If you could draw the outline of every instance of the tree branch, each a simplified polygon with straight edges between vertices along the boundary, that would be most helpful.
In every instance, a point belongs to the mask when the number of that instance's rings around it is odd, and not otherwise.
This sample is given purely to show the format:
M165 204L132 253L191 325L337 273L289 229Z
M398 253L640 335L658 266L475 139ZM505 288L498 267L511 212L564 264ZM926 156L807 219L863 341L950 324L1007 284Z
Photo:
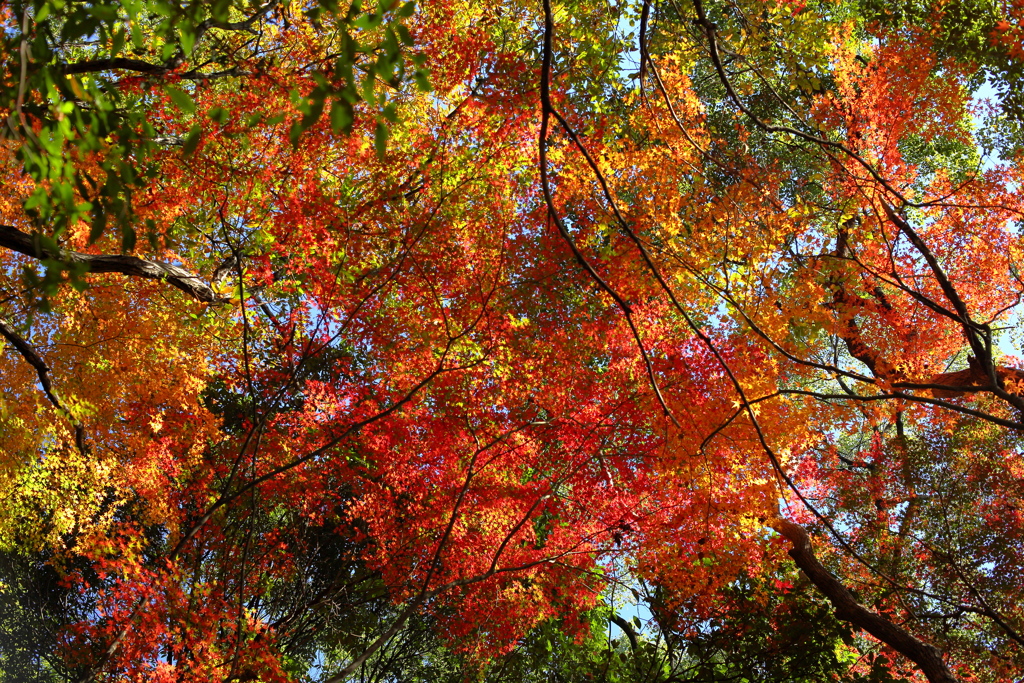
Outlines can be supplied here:
M165 281L197 300L209 303L226 303L231 297L220 295L201 278L180 267L168 263L124 255L95 255L62 249L55 251L44 247L40 239L11 226L0 225L0 246L36 259L51 259L71 264L85 264L91 273L119 273L129 276Z
M114 70L127 70L146 74L161 75L170 71L172 67L162 64L158 64L136 59L118 57L114 58L92 59L61 65L59 68L60 72L66 75L71 75Z
M67 416L74 428L76 445L81 453L86 454L84 426L63 405L54 393L50 379L50 369L31 345L22 337L16 331L6 320L0 317L0 333L15 349L36 371L41 386L50 403L59 411Z
M550 0L543 0L544 30L540 84L541 118L538 147L541 188L550 219L582 268L590 277L616 304L622 312L635 341L646 369L649 381L664 413L677 428L681 426L666 402L659 386L650 357L637 328L630 305L597 271L581 251L559 215L552 192L547 155L550 120L553 116L571 138L576 146L585 154L586 150L580 145L574 132L554 108L551 96L551 73L554 56L553 45L554 27L553 14ZM588 163L593 167L593 161L587 156Z
M943 662L941 650L921 641L884 617L860 604L849 590L817 560L813 552L809 535L803 527L786 519L778 517L769 522L770 526L789 540L794 547L788 552L797 565L818 589L825 595L835 608L836 616L864 630L915 663L931 683L959 683Z
M136 59L119 57L81 60L77 62L61 64L58 68L62 74L69 75L118 70L124 70L153 75L164 75L179 67L186 57L180 45L175 54L161 63L154 63ZM210 29L218 29L226 31L252 31L252 26L278 5L279 0L270 0L245 20L234 22L226 22L208 18L197 25L195 31L194 44L198 44ZM194 77L196 72L190 72Z
M633 627L629 622L619 615L614 613L609 616L609 621L619 627L626 636L630 643L631 649L635 653L639 647L638 637Z

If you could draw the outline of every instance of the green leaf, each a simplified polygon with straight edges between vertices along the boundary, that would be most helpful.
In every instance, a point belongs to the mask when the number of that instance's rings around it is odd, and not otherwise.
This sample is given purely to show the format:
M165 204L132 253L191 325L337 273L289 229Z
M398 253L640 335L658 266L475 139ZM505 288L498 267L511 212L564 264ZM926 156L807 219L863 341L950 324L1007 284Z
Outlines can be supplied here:
M33 236L38 242L42 253L59 254L60 252L60 247L56 240L46 235L38 233Z
M202 129L198 124L192 127L186 137L183 144L182 150L185 157L190 157L195 151L201 139Z
M229 12L231 7L231 0L217 0L212 3L210 12L215 20L225 22L230 20Z
M364 30L371 30L378 27L382 22L383 16L377 13L370 13L368 14L364 14L356 18L351 24L355 27Z
M432 90L432 86L429 80L428 73L425 69L417 69L414 73L414 78L417 88L422 92L429 92Z
M122 226L122 252L126 253L131 252L134 248L136 243L137 237L135 230L131 226L126 224L127 225Z
M352 128L353 118L353 107L349 102L342 100L333 100L330 112L330 118L332 129L335 133L350 133Z
M45 188L41 186L37 186L29 197L25 202L23 206L25 210L30 210L43 205L46 201L48 196Z
M386 125L382 122L378 122L375 130L374 139L375 150L378 158L380 159L384 159L386 152L387 142L389 135L389 131Z
M185 55L190 55L194 48L196 36L195 29L189 22L183 20L180 30L180 42L181 48Z
M89 242L91 244L96 242L106 229L107 219L105 207L102 202L97 204L92 217L92 222L90 227Z
M210 119L220 125L224 125L230 117L230 115L227 109L220 107L214 107L209 110L208 115Z
M412 46L414 42L413 38L409 30L406 26L402 24L398 24L395 28L403 44L407 46Z
M178 109L187 114L191 114L195 112L195 105L190 95L184 91L172 85L167 85L163 88Z
M294 148L297 147L304 129L301 121L294 121L289 130L289 138Z
M143 36L140 23L137 21L131 21L130 26L133 46L140 51L144 46Z
M318 122L322 115L325 102L325 93L318 89L311 93L304 107L305 113L301 121L302 130L306 130Z
M123 49L125 42L125 32L123 26L115 26L113 33L113 41L111 51L111 57L116 56Z

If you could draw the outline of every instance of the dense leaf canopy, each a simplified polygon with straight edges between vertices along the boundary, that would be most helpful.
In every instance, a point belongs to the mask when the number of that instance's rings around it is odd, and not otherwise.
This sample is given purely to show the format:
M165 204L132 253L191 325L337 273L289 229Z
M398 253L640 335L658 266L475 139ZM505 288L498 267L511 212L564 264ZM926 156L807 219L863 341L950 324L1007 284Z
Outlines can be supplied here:
M1024 367L1017 357L1024 270L1024 4L1019 0L807 0L488 0L354 1L0 1L0 179L0 681L795 681L1018 681L1024 664Z

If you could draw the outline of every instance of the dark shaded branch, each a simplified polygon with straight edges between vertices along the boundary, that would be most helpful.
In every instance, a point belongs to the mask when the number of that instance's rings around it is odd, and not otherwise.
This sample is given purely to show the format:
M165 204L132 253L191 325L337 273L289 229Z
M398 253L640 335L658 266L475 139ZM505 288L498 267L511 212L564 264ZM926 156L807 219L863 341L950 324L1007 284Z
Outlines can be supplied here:
M22 337L16 331L6 320L0 317L0 333L15 349L36 371L41 386L50 403L59 411L68 417L74 428L76 445L80 452L86 453L84 426L65 408L53 391L49 368L32 346Z
M170 71L172 67L164 64L154 63L136 59L117 57L112 58L84 60L60 66L59 71L66 75L70 75L115 70L127 70L146 74L161 75Z
M641 11L638 41L638 45L640 56L639 83L639 88L643 93L643 84L646 73L647 66L650 59L647 46L648 36L648 29L651 6L651 0L644 0Z
M776 392L781 395L799 395L810 396L821 401L860 401L864 402L902 400L932 405L965 415L969 415L1010 429L1024 431L1024 423L1009 420L978 410L925 396L909 394L904 392L895 391L878 394L836 394L794 389L785 389ZM920 387L927 385L914 385Z
M586 551L569 549L556 554L515 566L496 568L496 562L492 562L491 568L480 574L455 580L425 592L421 591L399 615L394 624L384 633L373 641L362 654L337 673L324 681L324 683L339 683L360 666L375 652L387 643L401 628L421 605L452 589L479 583L498 575L522 572L537 566L556 562L560 558ZM519 524L509 533L513 533L523 525ZM511 537L506 534L506 541ZM496 557L500 557L500 551Z
M220 295L201 278L175 265L126 255L94 255L62 249L55 251L44 247L38 236L30 235L11 226L0 225L0 246L37 259L51 259L70 264L85 264L91 273L119 273L124 275L165 281L197 300L209 303L226 303L230 297Z
M221 21L210 18L205 20L198 25L196 29L195 43L198 44L208 31L214 28L227 31L252 31L253 25L271 11L279 4L279 0L271 0L255 10L255 12L248 18L240 21L230 22Z
M981 385L973 383L967 370L953 373L938 374L919 382L893 382L892 387L900 389L923 390L932 390L932 396L909 394L903 391L890 391L886 393L869 395L854 393L844 386L847 394L828 394L819 392L795 390L785 390L777 393L813 396L821 400L845 400L872 401L901 399L932 405L975 417L1016 430L1024 430L1024 423L1009 420L940 399L955 397L982 391L993 391L990 384ZM830 374L843 386L842 377L870 385L879 384L874 378L793 354L774 339L748 315L741 304L724 290L701 278L702 283L714 291L732 306L754 333L785 358L801 366L817 369ZM1024 371L1004 366L998 366L998 371L1003 379L1024 379ZM694 273L695 277L700 277L698 273Z
M836 616L869 633L915 663L931 683L959 683L943 662L941 650L921 641L884 617L862 606L847 588L817 560L813 552L809 535L802 526L781 518L775 518L769 523L773 528L788 539L794 547L788 552L797 565L818 589L834 606Z
M908 382L904 383L893 383L895 387L918 388L931 388L933 396L946 398L959 396L976 391L992 391L993 387L987 372L973 356L968 356L969 368L964 370L939 374L932 376L924 387L918 386ZM1008 380L1019 383L1024 383L1024 371L1008 366L994 365L994 371L1000 382L1004 383ZM1016 391L1007 390L1007 393L1015 395Z
M930 546L930 544L924 543L925 547L937 558L945 562L951 567L968 591L981 606L980 608L960 606L960 611L971 612L988 617L1002 629L1008 636L1019 644L1024 646L1024 638L1013 628L1007 622L998 612L991 607L975 583L970 580L955 558L954 554L940 551Z
M946 297L953 306L962 325L968 328L975 328L966 305L931 251L923 240L906 221L902 219L886 201L881 200L882 207L888 219L903 232L926 261ZM974 339L970 332L974 329L968 329L968 339L974 348Z
M636 652L639 646L637 635L631 624L618 614L611 614L608 619L621 629L629 640L632 651Z
M1018 393L1017 384L1024 380L1024 371L1011 367L997 365L992 357L990 331L986 326L973 322L965 303L922 238L883 200L883 205L887 218L903 232L926 261L954 311L950 311L902 284L897 278L897 285L916 300L959 324L975 355L968 356L968 368L961 371L941 373L918 379L910 377L887 361L863 341L855 316L860 309L883 313L893 310L882 289L875 287L874 301L849 294L839 276L830 277L828 282L833 291L833 301L825 306L840 314L842 327L839 333L851 355L865 364L875 377L892 382L893 388L930 389L933 397L950 398L980 391L991 392L1024 413L1024 403ZM863 266L848 249L848 221L838 233L835 257L839 259L851 259ZM1008 380L1011 384L1010 389L1005 388Z
M155 63L142 60L121 57L90 59L59 65L58 69L62 74L69 75L106 71L123 70L152 75L165 75L182 65L186 57L180 46L175 54L163 62ZM209 18L198 24L195 30L194 43L198 44L210 29L218 29L226 31L253 31L252 26L278 5L279 0L272 0L260 7L247 19L235 22L220 21ZM209 78L193 71L189 75L193 77ZM232 69L215 75L230 74Z
M879 312L887 307L878 302L865 299L848 293L840 276L834 275L828 278L828 285L833 291L833 300L824 306L839 314L841 327L837 334L845 343L850 354L867 366L874 377L889 381L906 379L901 372L868 346L862 341L860 328L856 320L856 312L862 309L872 310ZM838 232L834 257L841 260L848 257L848 230L854 223L854 218L844 223Z

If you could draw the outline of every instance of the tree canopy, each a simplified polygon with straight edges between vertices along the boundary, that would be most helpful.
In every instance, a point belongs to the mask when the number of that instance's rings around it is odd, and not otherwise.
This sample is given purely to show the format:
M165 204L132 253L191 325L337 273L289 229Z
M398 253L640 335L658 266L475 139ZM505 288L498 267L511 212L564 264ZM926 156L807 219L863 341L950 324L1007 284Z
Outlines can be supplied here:
M0 681L466 681L1012 682L1024 671L1024 362L1017 358L1024 279L1024 3L1019 0L658 0L213 1L0 1L0 178Z

